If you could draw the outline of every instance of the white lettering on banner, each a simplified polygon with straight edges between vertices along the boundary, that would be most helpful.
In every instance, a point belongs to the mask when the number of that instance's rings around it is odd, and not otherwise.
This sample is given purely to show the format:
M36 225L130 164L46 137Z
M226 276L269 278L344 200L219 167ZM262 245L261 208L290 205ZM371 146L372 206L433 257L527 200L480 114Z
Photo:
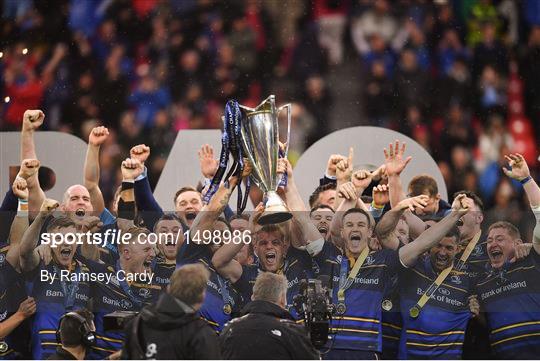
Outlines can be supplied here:
M318 141L305 151L299 159L295 167L295 180L303 199L307 200L312 192L318 185L319 179L324 173L328 156L335 153L348 154L349 145L355 147L355 167L369 165L376 167L384 162L383 148L396 139L407 142L407 155L413 156L414 160L402 173L402 181L405 186L415 174L428 173L436 179L442 199L447 200L447 190L441 173L436 163L426 150L411 138L390 129L367 126L359 126L339 130L329 134ZM178 133L153 195L164 210L174 210L172 196L177 189L185 185L196 185L200 178L200 172L198 168L198 150L202 144L210 144L218 154L221 147L221 130L183 130ZM80 183L82 177L87 145L85 141L67 133L48 131L37 131L35 135L36 151L42 166L52 169L56 175L56 183L47 193L47 198L62 199L63 194L69 186ZM3 171L4 177L0 179L0 193L6 193L11 185L7 176L10 166L19 166L20 132L0 132L0 167ZM236 209L236 190L232 194L230 204L231 208ZM248 201L248 210L253 209L253 205ZM185 172L186 168L194 171Z

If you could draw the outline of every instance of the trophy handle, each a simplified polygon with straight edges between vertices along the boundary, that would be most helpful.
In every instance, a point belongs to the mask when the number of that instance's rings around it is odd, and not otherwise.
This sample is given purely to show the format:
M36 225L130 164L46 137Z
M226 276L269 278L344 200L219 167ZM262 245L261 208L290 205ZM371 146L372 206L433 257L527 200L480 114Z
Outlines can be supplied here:
M289 103L282 106L277 109L277 113L278 117L281 110L286 109L287 109L287 131L286 146L284 158L287 158L290 144L290 140L291 122L292 112L291 114L292 108L292 104Z

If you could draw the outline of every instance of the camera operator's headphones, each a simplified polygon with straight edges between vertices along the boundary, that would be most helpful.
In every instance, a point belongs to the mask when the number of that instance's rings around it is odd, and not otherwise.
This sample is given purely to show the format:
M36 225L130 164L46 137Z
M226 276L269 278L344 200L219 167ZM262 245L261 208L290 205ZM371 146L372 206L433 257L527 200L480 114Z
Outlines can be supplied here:
M77 320L79 323L79 333L81 336L81 342L84 346L89 347L96 345L96 336L94 331L92 331L90 326L87 321L85 317L82 316L75 312L69 312L64 314L60 319L58 328L56 332L56 339L59 344L63 343L62 342L61 337L61 333L60 331L62 323L65 318L71 318Z

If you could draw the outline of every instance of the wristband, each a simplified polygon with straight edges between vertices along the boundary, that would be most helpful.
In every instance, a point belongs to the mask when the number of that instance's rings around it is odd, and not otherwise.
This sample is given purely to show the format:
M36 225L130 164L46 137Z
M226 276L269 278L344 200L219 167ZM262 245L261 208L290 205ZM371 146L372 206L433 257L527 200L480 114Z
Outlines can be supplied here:
M328 175L326 172L324 176L325 177L331 180L337 180L337 178L334 174L334 176Z
M121 189L122 191L127 190L134 189L134 181L132 180L123 180L121 185Z
M377 209L384 209L385 205L384 204L380 206L375 204L375 203L373 200L371 203L372 208Z
M530 181L531 179L532 181L532 177L530 175L525 178L519 181L522 185L523 185Z
M134 181L139 181L147 177L147 168L145 165L144 168L143 173L136 178L135 179Z
M135 180L133 179L122 179L122 188L124 184L125 183L134 185Z
M20 217L27 217L28 215L28 202L27 200L19 199L18 201L17 216Z

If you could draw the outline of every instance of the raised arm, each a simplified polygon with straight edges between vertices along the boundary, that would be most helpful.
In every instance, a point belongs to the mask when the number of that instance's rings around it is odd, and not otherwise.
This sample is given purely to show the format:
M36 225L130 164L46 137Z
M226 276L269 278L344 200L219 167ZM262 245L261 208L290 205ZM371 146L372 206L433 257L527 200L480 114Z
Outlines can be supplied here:
M397 250L399 246L399 241L395 233L395 229L404 212L408 210L412 211L416 208L423 209L427 203L428 197L424 195L405 199L400 202L383 216L376 226L374 231L383 248L385 248Z
M11 264L13 268L20 272L20 244L24 233L29 226L28 217L28 211L27 207L28 193L27 185L25 180L21 178L16 178L12 186L12 190L19 200L19 209L10 227L9 240L10 247L5 259Z
M524 158L521 154L516 153L505 156L511 168L510 170L503 168L503 172L510 178L520 181L522 184L536 219L536 224L533 235L533 246L536 252L540 255L540 188L534 179L531 177L529 168Z
M452 205L452 211L444 218L433 226L424 231L418 238L399 249L399 257L403 265L407 267L413 266L416 262L419 256L437 244L447 234L462 216L468 212L471 207L471 203L466 203L465 195L459 195L454 201Z
M400 175L412 158L411 156L404 158L404 154L406 149L406 144L404 143L400 146L399 140L395 140L395 144L389 143L389 149L384 148L385 164L386 172L389 179L388 183L390 190L390 200L391 208L398 204L401 200L405 198L401 182Z
M45 199L40 209L39 213L33 222L24 233L22 239L20 247L20 260L22 272L30 272L38 266L40 259L37 249L39 242L40 231L46 219L55 209L59 207L59 203L57 201L50 199Z
M131 148L130 153L131 159L136 159L142 164L142 168L139 174L136 175L134 185L134 191L136 207L144 222L149 229L153 229L155 223L163 214L163 210L155 199L153 195L146 171L144 165L150 154L150 148L144 144L140 144Z
M389 149L384 148L385 163L385 167L388 178L388 183L390 199L390 206L392 207L396 206L399 202L405 198L405 193L404 193L400 175L412 159L411 155L405 158L404 154L406 149L406 143L402 143L400 148L400 143L397 139L394 144L390 143L389 145ZM409 227L411 238L415 239L426 230L426 224L411 211L406 211L404 214L405 220Z
M45 116L41 110L28 110L24 112L21 134L21 170L19 173L27 182L29 193L29 213L30 219L33 219L40 208L42 203L45 198L45 195L41 188L39 182L37 168L35 172L26 173L23 167L26 160L32 160L37 161L36 149L35 148L34 135L35 131L40 127L44 120ZM39 161L37 166L39 169Z
M88 190L90 194L90 197L93 208L97 215L101 214L105 208L105 205L102 193L99 187L100 172L99 157L100 147L106 140L109 134L108 128L100 126L92 129L92 130L89 136L88 145L84 167L84 185Z
M20 304L17 312L4 321L0 323L0 339L3 339L13 332L23 321L32 315L36 312L36 301L32 298L28 297L23 301Z
M335 166L335 172L337 181L336 184L336 189L339 189L342 185L351 181L352 174L353 170L353 163L354 151L353 147L350 147L348 157L346 158L343 157ZM336 210L340 205L342 201L343 203L344 198L337 191L336 195L335 206Z
M238 177L232 176L228 181L221 184L216 192L212 197L207 205L205 205L197 215L192 224L190 232L192 235L196 235L207 229L211 229L213 225L228 204L232 192L239 182ZM244 170L244 174L249 174L250 171L247 166ZM196 243L200 242L199 237L195 237L195 240L190 240Z
M28 204L29 218L34 219L39 211L42 203L45 198L45 195L41 188L39 184L38 177L38 173L40 166L40 162L36 159L24 159L21 164L21 166L16 178L23 178L26 182L29 195L28 196Z
M121 163L122 182L119 201L118 200L117 223L118 228L126 230L134 226L135 208L134 180L143 170L143 166L138 159L127 158Z
M41 126L44 120L45 114L40 110L26 110L23 116L23 120L21 134L21 158L20 156L21 161L24 159L37 159L35 147L34 136L35 131Z
M290 163L287 159L280 159L278 166L278 173L282 173L287 172L287 185L285 188L286 203L296 220L306 244L308 245L317 240L320 244L320 248L316 253L321 252L324 241L324 238L312 222L309 216L309 212L306 207L298 191L293 175L292 165Z
M213 255L212 262L219 274L228 279L234 284L241 277L243 272L242 265L237 260L233 259L246 243L240 242L237 244L231 242L221 246ZM254 242L253 238L256 232L260 228L257 224L257 221L264 212L264 207L262 203L259 203L253 212L250 218L251 241Z

